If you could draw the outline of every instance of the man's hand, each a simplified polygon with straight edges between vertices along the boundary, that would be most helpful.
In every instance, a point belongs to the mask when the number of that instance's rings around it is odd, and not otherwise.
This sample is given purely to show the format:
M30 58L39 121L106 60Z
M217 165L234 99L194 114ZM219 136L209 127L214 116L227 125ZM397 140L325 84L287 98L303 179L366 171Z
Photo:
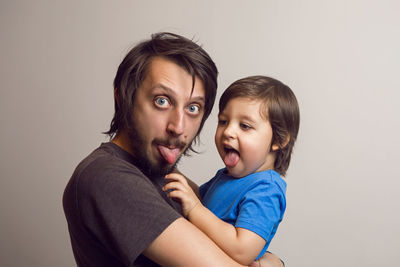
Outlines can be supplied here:
M259 260L252 263L249 267L284 267L284 265L282 261L274 254L269 252L266 252Z
M202 205L199 199L195 193L189 185L187 180L183 175L176 173L171 173L165 176L165 177L169 182L163 187L163 191L167 191L172 190L168 193L168 197L177 200L181 203L183 215L188 218L189 213L198 205Z

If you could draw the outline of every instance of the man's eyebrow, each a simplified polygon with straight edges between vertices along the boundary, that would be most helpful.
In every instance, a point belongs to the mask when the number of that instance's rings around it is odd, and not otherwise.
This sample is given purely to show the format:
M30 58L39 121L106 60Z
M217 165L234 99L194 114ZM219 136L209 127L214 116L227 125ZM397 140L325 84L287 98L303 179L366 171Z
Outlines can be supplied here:
M190 100L194 102L200 102L204 104L205 102L205 97L201 96L194 96L196 97L191 97Z
M174 94L175 94L173 90L167 86L163 84L159 83L153 86L153 90L156 89L162 89L169 92L169 93Z

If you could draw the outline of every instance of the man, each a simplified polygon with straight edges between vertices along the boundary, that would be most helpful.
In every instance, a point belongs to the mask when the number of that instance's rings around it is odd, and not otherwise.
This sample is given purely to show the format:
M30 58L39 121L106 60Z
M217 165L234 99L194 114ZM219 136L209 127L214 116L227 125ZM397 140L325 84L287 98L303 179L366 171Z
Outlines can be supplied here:
M114 81L115 114L108 132L112 139L110 143L104 143L79 164L71 178L64 192L63 203L69 229L73 251L78 266L158 266L157 264L164 266L241 266L230 258L205 235L180 215L180 207L174 202L168 199L161 189L165 184L164 175L174 170L179 158L192 148L192 142L198 135L211 111L216 96L217 80L217 68L207 53L199 46L186 38L169 33L161 33L152 35L152 39L139 44L130 51L120 65Z

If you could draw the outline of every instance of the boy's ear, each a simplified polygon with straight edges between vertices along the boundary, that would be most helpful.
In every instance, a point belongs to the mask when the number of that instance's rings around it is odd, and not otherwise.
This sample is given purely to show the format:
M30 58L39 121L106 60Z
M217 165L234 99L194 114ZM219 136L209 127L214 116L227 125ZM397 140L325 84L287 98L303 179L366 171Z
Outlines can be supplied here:
M289 143L290 139L290 135L288 133L284 141L281 143L280 144L278 143L273 144L271 148L272 151L275 151L285 148L288 143Z

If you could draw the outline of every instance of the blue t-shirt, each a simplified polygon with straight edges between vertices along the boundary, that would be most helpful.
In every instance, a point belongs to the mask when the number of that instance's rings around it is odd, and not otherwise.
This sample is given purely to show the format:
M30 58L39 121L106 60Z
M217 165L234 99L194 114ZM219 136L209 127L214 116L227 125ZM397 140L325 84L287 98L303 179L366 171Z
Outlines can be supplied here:
M218 217L224 221L231 224L236 227L247 229L261 236L266 242L264 247L256 259L259 259L264 254L277 230L279 224L282 220L286 207L286 183L275 170L268 170L254 173L242 178L237 178L227 175L225 168L218 171L215 177L200 187L200 195L202 198L202 203Z

